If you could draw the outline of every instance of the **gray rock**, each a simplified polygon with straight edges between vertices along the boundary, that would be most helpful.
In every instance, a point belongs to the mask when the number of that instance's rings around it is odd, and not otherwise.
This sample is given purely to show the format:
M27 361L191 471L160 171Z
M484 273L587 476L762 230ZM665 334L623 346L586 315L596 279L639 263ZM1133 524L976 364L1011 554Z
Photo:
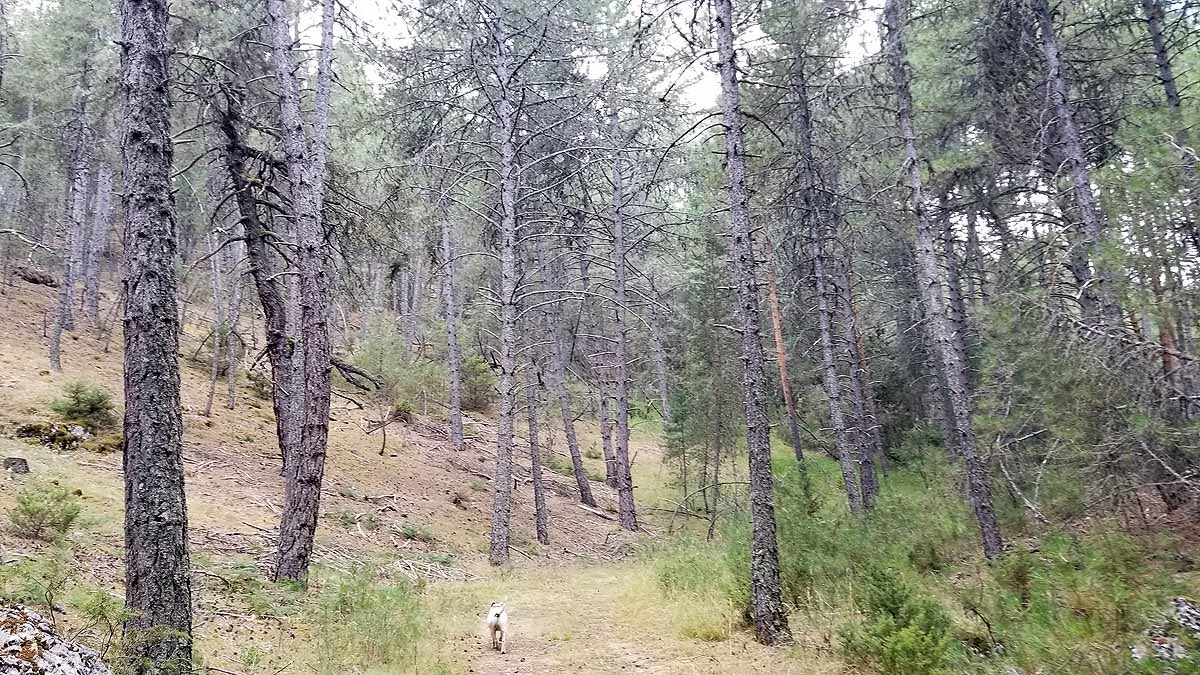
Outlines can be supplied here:
M3 468L8 471L14 474L30 474L30 469L27 460L23 458L15 457L8 457L3 460Z
M55 634L52 625L37 613L22 605L0 605L0 673L7 675L113 675L112 671L104 664L99 654L89 648L67 641Z

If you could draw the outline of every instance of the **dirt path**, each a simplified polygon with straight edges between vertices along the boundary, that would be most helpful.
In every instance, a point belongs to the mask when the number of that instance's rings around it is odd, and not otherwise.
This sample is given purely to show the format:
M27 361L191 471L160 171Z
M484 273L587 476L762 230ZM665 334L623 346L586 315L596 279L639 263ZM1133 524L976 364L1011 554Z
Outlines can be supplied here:
M464 617L464 623L475 627L459 635L467 672L494 675L601 675L634 673L648 675L734 674L823 675L843 672L840 663L829 654L799 646L771 651L751 641L744 632L734 630L724 640L706 641L684 637L680 628L681 609L661 602L651 571L635 563L515 571L478 589L508 603L511 635L507 655L490 651L481 617L487 602L479 603L479 616ZM709 611L697 606L695 612Z

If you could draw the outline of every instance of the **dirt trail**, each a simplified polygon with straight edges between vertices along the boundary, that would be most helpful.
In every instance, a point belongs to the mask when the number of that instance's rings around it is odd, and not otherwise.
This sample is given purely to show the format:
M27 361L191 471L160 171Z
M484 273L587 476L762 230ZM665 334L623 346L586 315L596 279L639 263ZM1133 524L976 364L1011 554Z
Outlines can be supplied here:
M508 602L511 637L507 655L490 651L482 618L487 602L480 603L478 616L464 617L465 630L457 636L468 672L492 675L601 675L634 673L646 675L738 674L817 675L843 673L841 665L825 650L801 646L771 650L754 643L745 632L735 630L723 640L705 641L681 635L679 609L662 604L650 569L635 562L563 567L555 570L529 568L503 577L487 590ZM803 635L801 640L811 645L814 635ZM705 612L712 607L695 607L694 612Z

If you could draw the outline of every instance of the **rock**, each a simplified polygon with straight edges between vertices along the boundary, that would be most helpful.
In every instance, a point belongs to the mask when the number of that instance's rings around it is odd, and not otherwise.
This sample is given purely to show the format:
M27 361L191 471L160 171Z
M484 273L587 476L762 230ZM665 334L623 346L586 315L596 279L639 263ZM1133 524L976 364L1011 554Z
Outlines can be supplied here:
M58 281L46 271L22 265L13 268L14 275L29 283L37 285L44 285L53 288L58 288Z
M1131 646L1131 654L1134 660L1140 661L1152 658L1163 661L1176 662L1186 658L1188 654L1180 639L1180 633L1186 633L1196 639L1200 639L1200 603L1183 597L1177 597L1171 600L1171 612L1170 619L1152 626L1143 633L1145 643Z
M15 457L8 457L3 460L3 468L8 471L14 474L30 474L30 469L27 460L23 458Z
M56 635L50 623L28 608L18 605L0 606L0 671L6 675L113 675L98 653L88 648L68 641Z
M1192 637L1200 640L1200 603L1183 597L1177 597L1172 600L1172 604L1174 611L1174 621L1181 628L1191 633Z

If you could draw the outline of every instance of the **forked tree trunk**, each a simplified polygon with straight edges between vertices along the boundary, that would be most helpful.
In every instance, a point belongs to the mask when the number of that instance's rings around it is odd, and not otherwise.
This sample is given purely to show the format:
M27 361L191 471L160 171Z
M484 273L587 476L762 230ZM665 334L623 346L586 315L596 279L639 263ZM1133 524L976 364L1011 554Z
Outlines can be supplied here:
M167 84L169 80L168 8L166 0L122 0L120 7L121 33L121 86L124 116L122 141L125 191L124 432L125 536L126 642L133 671L139 675L192 672L192 641L191 586L182 454L182 428L178 344L175 219L171 190L172 145Z
M526 377L526 398L528 410L528 434L530 446L531 467L531 479L534 493L535 511L535 529L538 542L544 545L549 544L548 528L549 524L549 516L542 474L540 440L537 416L540 403L538 376L535 363L530 362Z
M956 446L966 471L968 494L980 530L983 552L990 559L998 558L1003 553L1003 543L992 503L990 480L986 467L978 458L965 365L956 348L948 301L943 261L939 257L932 225L924 201L922 178L914 128L909 65L903 32L903 0L886 0L883 13L884 33L883 47L897 99L897 121L904 148L904 167L909 189L909 204L915 215L916 235L914 249L918 286L925 304L937 363L945 385L945 394L952 417L949 424L957 440Z
M306 135L301 110L300 89L291 52L292 44L284 0L267 0L268 26L272 47L272 59L280 95L280 117L283 128L282 139L291 193L298 248L299 358L300 387L295 393L301 397L299 442L295 456L289 460L285 454L285 488L274 579L305 582L315 536L326 455L331 391L331 346L328 323L330 281L327 276L326 259L328 251L322 219L326 147L332 77L334 0L324 0L312 138Z
M743 374L742 384L747 430L751 511L750 602L749 612L758 642L770 645L782 643L790 638L786 612L783 606L776 529L769 429L765 396L764 354L760 334L759 300L754 241L746 182L746 160L734 39L732 0L712 0L719 59L718 67L721 83L721 107L725 141L731 228L732 280L737 288L737 317L741 333L739 337Z

